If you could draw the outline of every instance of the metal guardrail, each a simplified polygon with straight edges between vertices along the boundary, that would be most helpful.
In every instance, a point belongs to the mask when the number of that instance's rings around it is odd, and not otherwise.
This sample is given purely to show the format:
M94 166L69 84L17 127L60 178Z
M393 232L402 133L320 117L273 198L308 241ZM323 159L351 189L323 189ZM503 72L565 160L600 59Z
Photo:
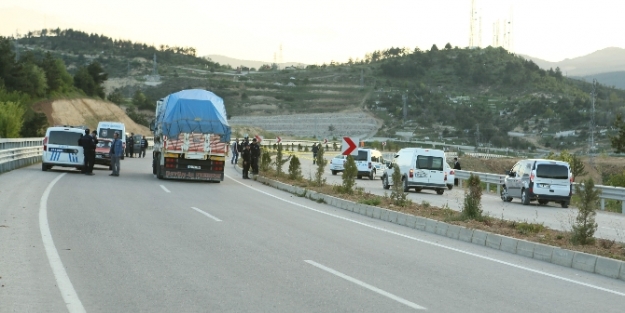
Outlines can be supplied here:
M8 172L14 169L34 164L40 162L43 149L43 138L11 138L9 139L0 139L0 173Z
M504 183L506 175L487 173L457 170L455 172L455 176L459 181L459 187L462 187L463 180L468 180L471 174L479 176L481 182L486 183L486 189L490 191L490 185L494 183L497 187L497 194L501 193L501 187ZM595 187L601 191L600 198L601 210L605 210L605 200L614 200L621 201L622 210L622 214L625 214L625 188L601 185L595 185ZM578 183L574 183L573 186L578 185ZM574 187L572 192L575 192Z

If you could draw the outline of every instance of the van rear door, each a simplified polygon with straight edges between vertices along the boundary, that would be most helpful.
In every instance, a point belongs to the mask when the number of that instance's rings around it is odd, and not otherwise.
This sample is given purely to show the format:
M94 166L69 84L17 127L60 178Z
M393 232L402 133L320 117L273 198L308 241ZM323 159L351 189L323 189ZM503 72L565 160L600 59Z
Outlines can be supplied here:
M534 175L534 189L533 191L535 194L542 195L569 196L571 187L569 167L564 164L559 164L555 162L549 163L537 163Z
M60 130L56 131L49 131L47 142L47 153L44 154L44 163L58 164L82 166L84 163L83 147L78 146L78 141L82 136L82 134L77 132L65 131Z

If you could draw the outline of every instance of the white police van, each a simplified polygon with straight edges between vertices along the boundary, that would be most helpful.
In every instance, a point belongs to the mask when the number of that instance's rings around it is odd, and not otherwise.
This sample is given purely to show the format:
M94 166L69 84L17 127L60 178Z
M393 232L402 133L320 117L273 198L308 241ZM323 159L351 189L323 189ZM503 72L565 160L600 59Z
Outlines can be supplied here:
M83 147L79 146L79 139L84 135L85 127L65 126L56 126L54 127L49 127L46 132L43 142L42 167L42 171L46 171L54 166L67 167L74 167L81 170L84 165L84 158Z
M114 139L114 133L119 133L119 138L122 142L123 148L125 152L126 138L126 133L125 124L120 122L102 121L98 123L97 130L97 138L106 138L112 140ZM121 159L124 159L124 154L123 152Z
M443 195L445 188L449 188L450 180L450 169L448 165L446 167L446 156L443 150L434 149L412 148L403 148L396 154L392 163L388 164L387 169L382 177L383 189L389 189L392 184L392 175L394 171L394 167L398 167L400 171L404 191L407 192L412 188L419 192L424 189L435 190L438 195ZM453 183L453 177L450 182Z

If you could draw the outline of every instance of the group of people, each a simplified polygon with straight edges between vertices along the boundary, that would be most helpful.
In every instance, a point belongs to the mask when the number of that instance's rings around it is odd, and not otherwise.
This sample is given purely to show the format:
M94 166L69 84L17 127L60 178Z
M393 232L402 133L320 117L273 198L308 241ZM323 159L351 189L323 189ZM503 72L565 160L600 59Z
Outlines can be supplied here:
M84 160L84 164L80 172L87 175L94 175L93 170L94 165L95 161L96 149L98 142L97 135L96 137L97 132L95 131L92 132L87 128L84 135L78 140L78 145L83 147Z
M126 145L125 156L127 157L134 158L135 153L134 150L135 141L134 140L134 133L131 133L126 139ZM146 150L148 146L148 142L145 136L142 136L142 138L140 141L140 150L138 154L139 158L143 157L144 159L146 152Z
M242 179L249 179L249 174L250 166L252 169L252 175L258 175L259 171L258 166L258 162L261 155L261 150L256 138L253 138L251 144L249 141L249 137L245 135L245 138L240 141L237 137L232 144L231 148L233 155L232 154L231 164L237 164L239 156L240 154L243 161Z

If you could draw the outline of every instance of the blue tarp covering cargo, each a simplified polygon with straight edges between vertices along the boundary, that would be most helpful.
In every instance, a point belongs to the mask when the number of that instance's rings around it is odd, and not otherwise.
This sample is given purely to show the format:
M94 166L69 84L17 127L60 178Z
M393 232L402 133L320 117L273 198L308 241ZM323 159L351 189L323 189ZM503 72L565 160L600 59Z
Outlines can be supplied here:
M228 123L225 107L222 99L213 93L205 90L195 89L190 89L171 94L165 98L157 118L157 123L162 123L162 134L169 137L177 137L181 133L195 133L214 134L221 135L221 142L229 142L231 135L231 129Z

